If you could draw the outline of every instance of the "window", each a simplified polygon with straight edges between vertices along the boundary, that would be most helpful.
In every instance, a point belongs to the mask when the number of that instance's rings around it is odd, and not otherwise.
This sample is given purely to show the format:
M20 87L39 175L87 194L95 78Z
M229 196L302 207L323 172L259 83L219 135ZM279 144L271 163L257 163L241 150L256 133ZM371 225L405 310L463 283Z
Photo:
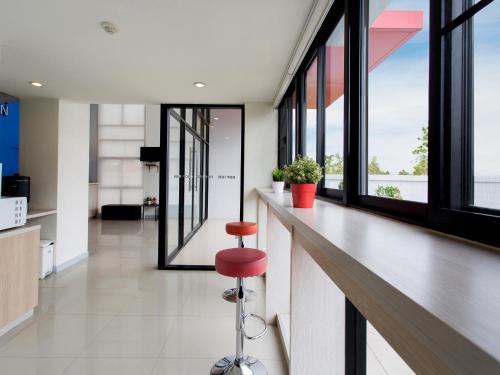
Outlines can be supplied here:
M500 219L500 148L495 145L500 129L500 107L496 102L495 89L500 85L500 0L452 0L446 1L402 0L366 0L351 2L335 1L297 71L280 105L279 156L280 166L291 163L294 156L300 154L314 158L324 167L325 178L318 187L317 194L344 204L381 213L405 221L498 246L500 239L496 234Z
M500 85L500 1L495 1L474 16L472 21L473 31L473 119L473 199L474 206L496 209L500 209L500 148L496 144L500 134L500 108L496 94Z
M401 0L383 1L369 1L368 56L367 66L368 74L367 126L367 154L366 169L367 187L366 194L380 197L421 202L427 202L428 148L428 103L429 51L429 2L420 0Z
M297 152L296 141L297 143L297 131L296 120L297 120L296 116L297 100L296 89L294 89L291 99L291 131L290 154L290 160L292 163L295 159Z
M342 18L335 28L326 43L325 58L326 81L325 86L325 162L324 169L325 177L324 184L325 188L343 190L344 156L343 145L344 139L343 135L344 119L344 18Z
M317 58L314 59L307 70L306 74L305 91L306 119L305 150L303 154L316 160L317 128L317 113L318 103L317 99L318 79L317 69L318 65Z
M139 159L140 147L144 146L145 105L100 104L98 108L98 153L99 211L104 204L142 204L144 198L143 185L143 166Z

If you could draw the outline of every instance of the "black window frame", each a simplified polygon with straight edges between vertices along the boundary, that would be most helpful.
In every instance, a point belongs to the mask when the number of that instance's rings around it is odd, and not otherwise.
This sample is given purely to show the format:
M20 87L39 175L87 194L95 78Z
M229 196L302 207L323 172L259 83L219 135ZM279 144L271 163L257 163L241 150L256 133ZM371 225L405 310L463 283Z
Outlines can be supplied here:
M324 100L325 86L325 44L343 15L345 20L344 78L344 190L326 189L323 182L319 185L317 195L330 201L380 214L399 220L496 246L500 246L500 239L494 230L500 227L500 210L478 207L469 204L473 195L472 151L473 127L472 121L473 105L472 79L473 59L471 18L495 0L482 0L474 5L473 0L451 0L429 1L429 79L428 110L429 140L428 203L392 199L366 195L367 179L367 118L368 0L351 1L337 0L333 4L290 84L279 106L279 137L283 136L288 150L287 155L279 158L279 167L291 162L291 95L295 89L297 94L296 123L296 155L302 155L305 143L305 75L311 62L318 56L317 160L324 166L325 106ZM451 33L456 33L465 24L463 35L450 39ZM461 82L460 89L452 88L452 83Z

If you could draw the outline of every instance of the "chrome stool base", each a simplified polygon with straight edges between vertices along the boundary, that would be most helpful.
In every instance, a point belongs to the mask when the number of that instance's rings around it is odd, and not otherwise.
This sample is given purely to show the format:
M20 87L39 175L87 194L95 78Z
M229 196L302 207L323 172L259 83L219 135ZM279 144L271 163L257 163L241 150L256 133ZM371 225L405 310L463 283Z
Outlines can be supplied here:
M237 299L238 289L236 288L232 288L225 290L222 295L222 298L227 301L232 303L236 303L238 298ZM256 293L254 290L248 289L245 288L245 302L251 302L255 300L256 298Z
M255 358L249 356L244 359L245 360L238 364L235 363L235 355L230 355L232 356L227 356L218 361L211 369L210 375L267 375L268 373L266 368L260 361Z

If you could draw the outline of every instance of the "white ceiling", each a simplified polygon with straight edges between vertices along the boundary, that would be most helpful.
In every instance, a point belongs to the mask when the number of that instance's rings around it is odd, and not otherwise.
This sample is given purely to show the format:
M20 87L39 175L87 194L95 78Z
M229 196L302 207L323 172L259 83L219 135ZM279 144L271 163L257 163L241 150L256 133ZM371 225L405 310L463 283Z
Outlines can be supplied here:
M0 91L21 97L44 96L92 102L155 103L165 102L194 103L241 103L251 101L272 101L314 0L45 0L24 0L2 1L0 8ZM104 20L117 23L120 32L110 37L100 29L99 22ZM27 85L31 79L46 83L45 87L38 89ZM192 86L195 81L206 81L207 87L198 90Z

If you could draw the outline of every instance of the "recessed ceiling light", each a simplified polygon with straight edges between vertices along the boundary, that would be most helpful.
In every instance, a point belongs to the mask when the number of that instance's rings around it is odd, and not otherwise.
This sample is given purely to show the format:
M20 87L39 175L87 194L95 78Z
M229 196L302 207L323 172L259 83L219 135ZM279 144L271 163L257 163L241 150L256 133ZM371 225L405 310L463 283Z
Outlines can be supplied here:
M44 84L40 82L34 81L29 81L29 84L35 87L40 87L44 86Z
M216 121L218 121L220 118L216 116L217 117L212 118Z
M119 30L117 26L113 23L108 21L102 21L101 23L100 21L100 26L107 34L112 35L118 32Z
M207 85L205 83L201 82L194 82L193 85L198 88L203 88Z

